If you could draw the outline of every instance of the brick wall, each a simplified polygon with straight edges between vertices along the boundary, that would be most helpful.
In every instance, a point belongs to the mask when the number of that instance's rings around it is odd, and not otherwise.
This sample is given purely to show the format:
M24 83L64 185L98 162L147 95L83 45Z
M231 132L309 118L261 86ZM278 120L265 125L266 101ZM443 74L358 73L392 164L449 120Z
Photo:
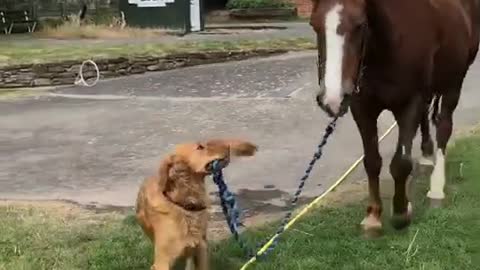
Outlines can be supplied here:
M297 8L298 15L301 17L310 17L313 5L312 0L294 0L295 3Z

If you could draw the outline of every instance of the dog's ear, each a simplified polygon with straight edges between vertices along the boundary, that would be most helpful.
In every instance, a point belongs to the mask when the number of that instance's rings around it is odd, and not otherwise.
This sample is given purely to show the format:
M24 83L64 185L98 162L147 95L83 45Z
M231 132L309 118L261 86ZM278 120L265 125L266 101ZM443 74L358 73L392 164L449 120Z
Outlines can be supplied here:
M171 155L168 156L161 162L160 167L158 172L159 176L159 180L160 190L165 191L168 187L170 180L171 182L170 175L170 171L174 164L174 162L175 156L171 154Z
M191 176L192 170L187 162L180 156L173 154L171 154L164 159L160 167L159 171L160 185L160 190L168 192L174 190L176 185L176 181L180 179L187 179L190 174Z
M253 156L258 150L258 146L250 142L241 140L228 140L227 142L230 147L230 150L233 156Z

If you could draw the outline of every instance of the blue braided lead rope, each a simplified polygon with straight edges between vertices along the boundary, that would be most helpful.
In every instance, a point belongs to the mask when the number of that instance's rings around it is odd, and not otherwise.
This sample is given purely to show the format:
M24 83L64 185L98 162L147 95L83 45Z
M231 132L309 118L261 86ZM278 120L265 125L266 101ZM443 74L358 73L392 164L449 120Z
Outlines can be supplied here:
M309 177L312 170L317 161L322 157L323 153L323 148L326 144L328 139L335 129L338 118L336 116L329 124L326 129L322 139L320 143L317 147L317 150L314 154L312 159L309 163L305 171L304 175L300 178L300 182L295 193L291 201L290 210L287 212L282 220L281 224L274 235L272 244L268 247L266 251L262 253L257 253L254 255L257 260L261 259L265 257L272 251L273 251L278 244L279 240L279 236L286 230L286 226L291 218L305 185L306 181ZM262 246L266 244L265 241Z
M213 166L213 182L218 186L222 210L227 222L229 228L235 239L238 243L240 247L244 250L250 255L252 252L248 250L247 245L244 241L239 235L238 228L242 225L240 221L240 210L238 207L235 197L233 193L229 191L224 179L223 174L221 163L218 161L214 161Z
M224 179L222 169L220 162L215 161L213 165L213 181L218 186L222 210L225 216L228 225L231 232L241 248L245 250L250 257L255 257L257 260L263 258L273 251L278 244L279 236L286 230L286 226L291 218L305 185L306 181L309 177L312 170L317 161L323 156L323 148L326 144L328 139L335 129L338 118L334 118L329 124L326 129L323 137L305 171L305 174L300 178L300 182L292 199L290 209L285 215L279 227L273 237L273 242L265 252L261 253L254 253L247 249L247 246L244 240L240 238L238 228L241 224L239 220L240 216L240 210L239 210L233 193L229 191ZM266 241L262 244L258 247L265 245Z

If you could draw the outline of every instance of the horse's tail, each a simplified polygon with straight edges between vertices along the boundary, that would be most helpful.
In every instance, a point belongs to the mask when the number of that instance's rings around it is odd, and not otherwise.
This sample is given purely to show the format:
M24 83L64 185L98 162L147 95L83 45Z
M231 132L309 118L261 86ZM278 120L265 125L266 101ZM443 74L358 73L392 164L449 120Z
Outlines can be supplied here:
M434 96L433 103L433 109L431 117L431 120L434 125L437 126L438 122L439 112L439 107L441 96L442 95L438 94Z

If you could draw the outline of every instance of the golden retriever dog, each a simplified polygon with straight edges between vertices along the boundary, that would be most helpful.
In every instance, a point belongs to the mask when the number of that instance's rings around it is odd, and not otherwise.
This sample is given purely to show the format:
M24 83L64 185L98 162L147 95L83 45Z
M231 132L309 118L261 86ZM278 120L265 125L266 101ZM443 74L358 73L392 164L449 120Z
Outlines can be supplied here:
M154 263L151 270L169 270L175 263L178 258L183 257L187 258L186 269L208 270L207 238L207 228L209 216L209 200L205 183L205 177L212 173L213 162L217 160L222 162L225 167L230 163L230 156L253 156L257 150L257 146L247 141L237 140L217 139L199 143L186 143L177 145L174 151L162 161L157 175L146 179L141 186L138 195L136 205L136 217L146 235L150 238L154 245Z

